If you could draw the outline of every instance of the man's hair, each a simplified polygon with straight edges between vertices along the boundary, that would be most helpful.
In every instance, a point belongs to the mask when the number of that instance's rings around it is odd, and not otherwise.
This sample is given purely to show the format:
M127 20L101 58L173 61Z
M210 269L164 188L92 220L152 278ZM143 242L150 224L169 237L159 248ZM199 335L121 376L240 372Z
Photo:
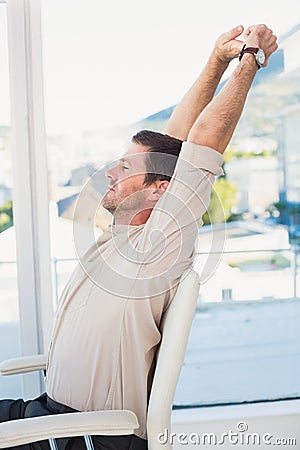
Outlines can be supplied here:
M149 186L154 182L160 180L171 180L181 148L183 141L165 134L149 130L141 130L132 137L132 142L138 144L148 147L149 150L146 154L146 168L147 172L145 176L144 185Z

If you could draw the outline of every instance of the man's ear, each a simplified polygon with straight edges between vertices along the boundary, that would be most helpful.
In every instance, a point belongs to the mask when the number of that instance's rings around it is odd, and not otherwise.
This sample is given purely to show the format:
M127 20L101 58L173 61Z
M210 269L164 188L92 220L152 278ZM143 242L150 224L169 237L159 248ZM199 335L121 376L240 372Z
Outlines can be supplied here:
M161 191L166 191L167 187L168 189L169 181L165 180L162 181L159 181L158 184L159 184L158 189L163 190Z
M159 200L162 195L166 190L169 184L169 181L165 180L162 181L158 180L159 181L154 182L152 187L151 188L151 199L149 200L156 202Z

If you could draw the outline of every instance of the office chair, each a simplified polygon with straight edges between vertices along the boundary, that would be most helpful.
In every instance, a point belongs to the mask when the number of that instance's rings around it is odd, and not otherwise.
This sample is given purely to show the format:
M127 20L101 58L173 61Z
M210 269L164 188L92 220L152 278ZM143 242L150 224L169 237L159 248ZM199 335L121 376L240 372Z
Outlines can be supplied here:
M161 330L162 337L156 360L156 366L150 396L147 415L147 428L148 450L154 450L163 449L167 450L172 449L171 443L161 444L158 439L158 435L166 430L171 431L171 414L175 391L185 354L189 334L197 303L199 291L199 276L194 270L189 270L182 275L177 291L172 301L162 317ZM137 417L132 411L124 410L107 410L103 411L81 412L45 416L16 420L0 423L0 449L48 439L51 450L57 450L56 438L67 437L84 436L87 450L93 450L92 435L131 435L139 426ZM46 355L37 355L8 360L0 364L0 374L5 375L18 374L38 370L45 370L46 364Z

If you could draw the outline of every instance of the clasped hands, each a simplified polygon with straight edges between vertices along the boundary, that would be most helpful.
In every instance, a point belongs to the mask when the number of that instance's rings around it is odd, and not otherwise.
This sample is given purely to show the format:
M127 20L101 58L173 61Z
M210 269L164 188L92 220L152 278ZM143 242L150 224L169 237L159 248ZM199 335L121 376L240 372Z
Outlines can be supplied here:
M227 64L232 60L238 57L244 44L248 47L257 47L263 50L266 58L263 67L267 66L269 57L278 48L277 41L277 36L274 35L272 30L264 24L251 25L245 30L242 25L235 27L229 31L222 34L217 38L211 57L215 58L218 63L223 64ZM243 34L244 40L238 39Z

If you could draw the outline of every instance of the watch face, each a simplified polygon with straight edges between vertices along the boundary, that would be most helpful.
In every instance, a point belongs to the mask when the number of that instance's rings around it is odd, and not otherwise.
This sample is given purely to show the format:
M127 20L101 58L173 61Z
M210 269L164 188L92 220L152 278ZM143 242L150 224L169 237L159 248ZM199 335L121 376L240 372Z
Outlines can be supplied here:
M259 49L257 52L256 57L258 63L261 67L264 64L265 60L265 55L263 50Z

